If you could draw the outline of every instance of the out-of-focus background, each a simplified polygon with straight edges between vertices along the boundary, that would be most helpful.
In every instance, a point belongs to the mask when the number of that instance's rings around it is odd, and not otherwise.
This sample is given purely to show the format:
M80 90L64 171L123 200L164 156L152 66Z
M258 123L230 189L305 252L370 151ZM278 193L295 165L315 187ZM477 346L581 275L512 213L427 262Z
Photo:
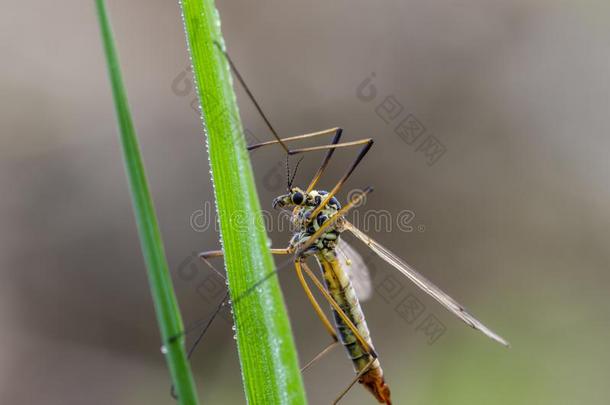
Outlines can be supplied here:
M503 1L461 0L441 2L387 0L383 1L218 1L227 47L280 134L291 135L337 126L345 128L345 140L372 136L376 143L347 188L376 187L360 215L370 210L391 223L368 231L442 287L513 344L508 351L469 329L356 242L373 271L374 297L363 307L396 404L606 404L610 400L609 299L610 189L608 179L610 64L610 6L607 2ZM92 1L13 3L3 8L0 77L1 178L0 403L173 404L122 166L116 125ZM185 324L207 318L222 296L222 280L192 257L194 253L219 246L213 218L213 200L201 123L197 115L178 3L143 0L128 2L109 1L126 83ZM239 367L228 313L217 319L192 360L202 403L244 404ZM302 362L311 359L329 340L289 268L283 268L280 277ZM305 379L310 404L330 403L354 375L343 350L336 350L307 372ZM252 154L263 208L284 189L284 157L278 147ZM271 137L241 89L237 89L244 123L252 137ZM354 156L354 151L340 151L322 185L329 188ZM305 183L322 157L309 155L300 167L296 182ZM358 385L346 396L345 404L372 404L374 399ZM270 233L275 246L284 246L290 234L275 228Z

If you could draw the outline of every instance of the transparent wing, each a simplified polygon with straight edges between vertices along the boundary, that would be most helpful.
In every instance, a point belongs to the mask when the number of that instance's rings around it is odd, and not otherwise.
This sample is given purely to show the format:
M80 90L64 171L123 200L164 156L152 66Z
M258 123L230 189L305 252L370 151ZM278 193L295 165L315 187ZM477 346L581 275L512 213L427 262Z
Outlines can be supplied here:
M338 256L341 266L345 271L350 279L354 288L356 295L360 301L366 301L372 296L373 288L371 279L368 268L360 254L343 239L341 238L337 244Z
M369 237L350 223L346 222L346 228L350 230L353 234L370 248L379 256L398 270L423 290L465 322L469 326L480 331L492 339L507 347L510 346L508 342L500 336L496 334L467 312L463 306L458 303L409 265L393 253Z

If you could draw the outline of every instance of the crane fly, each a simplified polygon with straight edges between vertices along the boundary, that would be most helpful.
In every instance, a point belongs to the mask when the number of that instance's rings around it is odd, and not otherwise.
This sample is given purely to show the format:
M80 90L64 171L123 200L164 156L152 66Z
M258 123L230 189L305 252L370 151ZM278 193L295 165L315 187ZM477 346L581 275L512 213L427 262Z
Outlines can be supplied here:
M461 305L396 255L346 220L345 216L351 208L358 205L373 190L368 187L342 206L336 196L373 145L372 138L340 143L342 128L335 128L281 139L265 115L229 56L217 45L273 135L275 139L248 146L248 151L279 143L288 156L319 151L327 151L319 168L305 189L292 185L297 168L291 176L287 174L287 192L275 198L272 203L272 207L291 210L291 221L295 231L287 247L270 249L273 255L292 255L296 274L306 294L321 322L332 338L332 343L303 367L303 371L335 346L342 344L354 366L356 376L334 402L338 402L357 381L361 384L381 403L391 404L390 390L387 384L359 301L368 298L372 292L371 282L366 273L366 266L360 255L342 239L342 232L349 231L372 251L468 325L508 348L508 342L481 323ZM329 192L316 187L336 149L360 146L358 155L346 172ZM333 135L330 144L303 148L289 148L288 144L294 141ZM334 319L334 325L329 320L315 297L307 280L311 282L330 305ZM321 270L323 282L319 280L306 262L309 257L315 258ZM204 260L224 255L221 250L200 253L200 257Z

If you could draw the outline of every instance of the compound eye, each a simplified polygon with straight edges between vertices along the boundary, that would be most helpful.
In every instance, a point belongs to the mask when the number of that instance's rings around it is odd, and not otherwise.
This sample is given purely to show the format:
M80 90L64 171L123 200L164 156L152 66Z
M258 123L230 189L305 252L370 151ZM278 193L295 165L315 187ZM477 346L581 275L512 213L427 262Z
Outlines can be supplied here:
M318 215L317 218L317 222L319 226L320 226L329 219L328 218L326 215Z
M303 194L300 192L295 192L292 196L291 198L294 204L299 205L303 202L304 198Z

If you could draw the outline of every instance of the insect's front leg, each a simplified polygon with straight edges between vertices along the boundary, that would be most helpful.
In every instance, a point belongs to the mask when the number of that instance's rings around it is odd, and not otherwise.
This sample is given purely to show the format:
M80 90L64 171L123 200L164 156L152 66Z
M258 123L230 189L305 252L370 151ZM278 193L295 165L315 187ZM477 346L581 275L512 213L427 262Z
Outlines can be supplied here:
M210 251L206 251L199 253L199 258L205 261L208 259L219 257L223 257L225 253L221 250L214 250ZM294 249L293 251L290 246L285 248L271 248L271 253L275 255L287 255L293 253Z

